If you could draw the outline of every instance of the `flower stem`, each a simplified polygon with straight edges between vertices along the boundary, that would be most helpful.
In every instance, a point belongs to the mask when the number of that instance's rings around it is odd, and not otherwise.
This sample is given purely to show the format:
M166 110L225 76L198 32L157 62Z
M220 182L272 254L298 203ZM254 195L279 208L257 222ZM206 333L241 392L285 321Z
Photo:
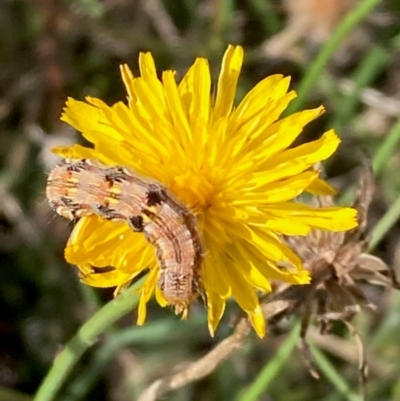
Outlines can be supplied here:
M68 342L60 353L55 359L53 365L43 381L33 401L51 401L57 398L57 393L67 378L73 367L88 348L95 343L98 336L106 330L119 319L131 311L137 306L140 296L137 290L143 284L143 278L136 283L107 304L93 315L79 330L75 336Z
M375 6L379 4L382 0L364 0L359 2L355 8L346 15L336 29L331 37L326 43L308 69L307 73L302 80L297 90L298 96L289 106L285 114L291 114L300 109L303 105L306 98L328 61L349 34L352 29L372 11Z

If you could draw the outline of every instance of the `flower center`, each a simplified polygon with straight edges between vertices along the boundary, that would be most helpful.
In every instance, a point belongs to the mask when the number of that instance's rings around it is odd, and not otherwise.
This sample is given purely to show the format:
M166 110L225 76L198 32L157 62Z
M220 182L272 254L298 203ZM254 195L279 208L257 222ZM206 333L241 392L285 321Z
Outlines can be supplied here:
M210 179L201 172L193 172L189 171L185 173L174 177L171 187L172 192L177 195L179 199L195 213L204 212L211 206L215 191L215 187L210 183Z

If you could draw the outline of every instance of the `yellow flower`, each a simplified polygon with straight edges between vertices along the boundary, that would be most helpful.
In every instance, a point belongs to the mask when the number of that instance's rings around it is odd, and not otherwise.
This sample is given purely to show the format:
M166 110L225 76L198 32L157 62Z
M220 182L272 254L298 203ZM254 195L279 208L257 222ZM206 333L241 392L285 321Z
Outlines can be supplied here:
M314 164L329 157L338 147L340 140L333 131L326 132L320 139L294 148L290 147L305 125L324 112L322 107L297 113L279 120L281 114L296 95L288 90L290 80L278 74L268 77L255 86L235 108L234 104L237 83L243 60L243 49L239 46L229 46L224 56L215 95L210 96L212 86L208 62L203 58L198 58L180 82L176 83L175 71L164 71L159 81L151 53L140 54L139 61L141 76L135 78L126 64L120 68L128 94L127 103L119 102L110 107L98 99L88 97L84 103L69 98L62 120L74 126L95 148L91 149L78 145L54 150L62 156L72 158L94 158L107 165L129 166L141 175L155 179L162 183L186 205L198 218L206 251L201 273L207 305L209 331L213 334L224 312L227 300L232 297L248 315L259 337L265 335L265 324L256 291L269 292L271 278L295 284L307 284L310 279L299 258L282 242L280 235L305 235L314 228L336 231L348 230L356 226L355 209L334 207L315 209L292 200L305 191L316 194L332 194L332 188L318 177L319 173L311 168ZM68 262L79 265L85 284L100 287L122 287L144 270L150 270L142 289L137 324L142 324L146 317L146 304L154 294L160 306L167 306L157 285L158 268L154 249L141 234L132 232L127 224L107 221L95 216L82 217L70 237L65 253ZM112 265L113 271L100 268ZM97 266L96 274L91 274L93 266Z

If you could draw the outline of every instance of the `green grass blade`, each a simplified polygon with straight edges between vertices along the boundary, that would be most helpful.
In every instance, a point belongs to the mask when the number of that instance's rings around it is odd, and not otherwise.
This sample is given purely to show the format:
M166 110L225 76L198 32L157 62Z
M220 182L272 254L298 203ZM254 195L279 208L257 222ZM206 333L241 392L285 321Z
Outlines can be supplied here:
M382 1L380 0L365 0L360 2L354 9L347 14L335 30L330 39L326 43L310 66L307 73L302 80L297 90L298 96L289 106L286 112L287 115L297 111L303 107L306 98L319 77L325 66L346 37L358 24L361 21Z
M389 209L372 230L371 234L371 238L369 242L369 251L373 250L386 234L396 223L400 217L400 195Z
M111 301L98 311L82 326L74 337L68 342L60 353L56 358L53 365L41 385L34 399L36 401L51 401L57 399L57 393L66 380L70 372L83 354L96 340L99 335L104 332L119 319L137 307L140 295L137 290L143 283L143 278Z
M343 377L335 368L331 363L327 357L316 347L310 344L311 351L317 366L319 367L320 371L324 373L325 377L332 383L339 393L343 396L349 401L362 401L361 396L353 393L349 384L345 381Z
M342 100L333 124L332 124L339 133L354 117L356 105L358 105L361 93L364 88L369 85L382 70L386 66L389 59L389 53L383 48L379 46L374 46L363 59L351 80L354 84L354 90L347 96L342 96Z
M133 326L114 333L108 336L105 342L94 355L93 359L87 367L75 380L72 384L68 386L68 393L61 401L79 401L84 400L94 383L101 375L113 358L120 350L133 345L143 344L152 345L159 343L161 337L164 344L171 344L175 342L179 343L184 338L191 335L193 331L200 330L200 326L204 327L204 315L198 315L187 321L171 319L166 319L152 322L141 327Z
M264 34L268 36L268 37L276 34L280 31L281 27L281 23L278 16L274 5L271 0L246 0L249 7L253 11L255 15L259 16L259 21L261 25Z
M0 400L3 401L32 401L31 397L23 393L10 389L4 387L0 387Z
M290 356L298 341L300 332L300 324L297 324L292 330L290 334L275 355L273 359L266 364L252 384L237 398L237 401L256 401L268 387L282 369Z
M379 148L376 153L374 157L373 164L373 168L376 175L378 177L383 170L387 162L390 157L395 151L397 149L400 142L400 117L392 128Z

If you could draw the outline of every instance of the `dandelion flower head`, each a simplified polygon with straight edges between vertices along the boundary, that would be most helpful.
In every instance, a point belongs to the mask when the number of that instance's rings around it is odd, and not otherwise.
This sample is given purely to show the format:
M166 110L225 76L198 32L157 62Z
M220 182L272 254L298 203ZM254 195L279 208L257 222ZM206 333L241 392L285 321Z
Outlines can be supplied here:
M323 107L302 111L280 119L282 113L297 94L289 89L289 78L274 74L262 80L235 106L237 84L243 60L243 49L239 46L229 46L224 55L216 89L213 94L208 60L198 57L178 84L175 71L164 71L159 80L152 54L144 53L139 56L140 77L134 76L127 65L121 66L122 77L128 93L127 102L119 102L111 106L96 98L87 97L85 102L69 99L61 119L77 129L94 147L89 148L78 145L54 149L62 157L96 159L106 165L126 166L143 176L157 180L168 188L197 218L205 246L205 258L200 270L208 314L209 331L213 334L224 312L227 300L232 297L247 314L260 338L265 334L265 324L257 294L271 291L271 279L294 284L307 284L310 279L299 258L281 239L281 235L307 235L312 228L338 232L356 227L355 209L337 207L315 208L294 201L301 193L332 194L332 188L319 177L319 172L311 167L335 153L340 141L334 131L328 131L318 140L295 147L290 147L307 124L323 113ZM81 218L72 232L65 251L67 261L79 267L83 281L90 286L122 288L144 270L150 271L142 287L138 313L138 325L146 320L146 305L153 295L161 306L167 305L157 284L159 269L154 249L140 233L133 232L127 224L107 221L93 215ZM92 266L97 266L96 274L91 274ZM107 266L113 266L115 270L103 269Z

